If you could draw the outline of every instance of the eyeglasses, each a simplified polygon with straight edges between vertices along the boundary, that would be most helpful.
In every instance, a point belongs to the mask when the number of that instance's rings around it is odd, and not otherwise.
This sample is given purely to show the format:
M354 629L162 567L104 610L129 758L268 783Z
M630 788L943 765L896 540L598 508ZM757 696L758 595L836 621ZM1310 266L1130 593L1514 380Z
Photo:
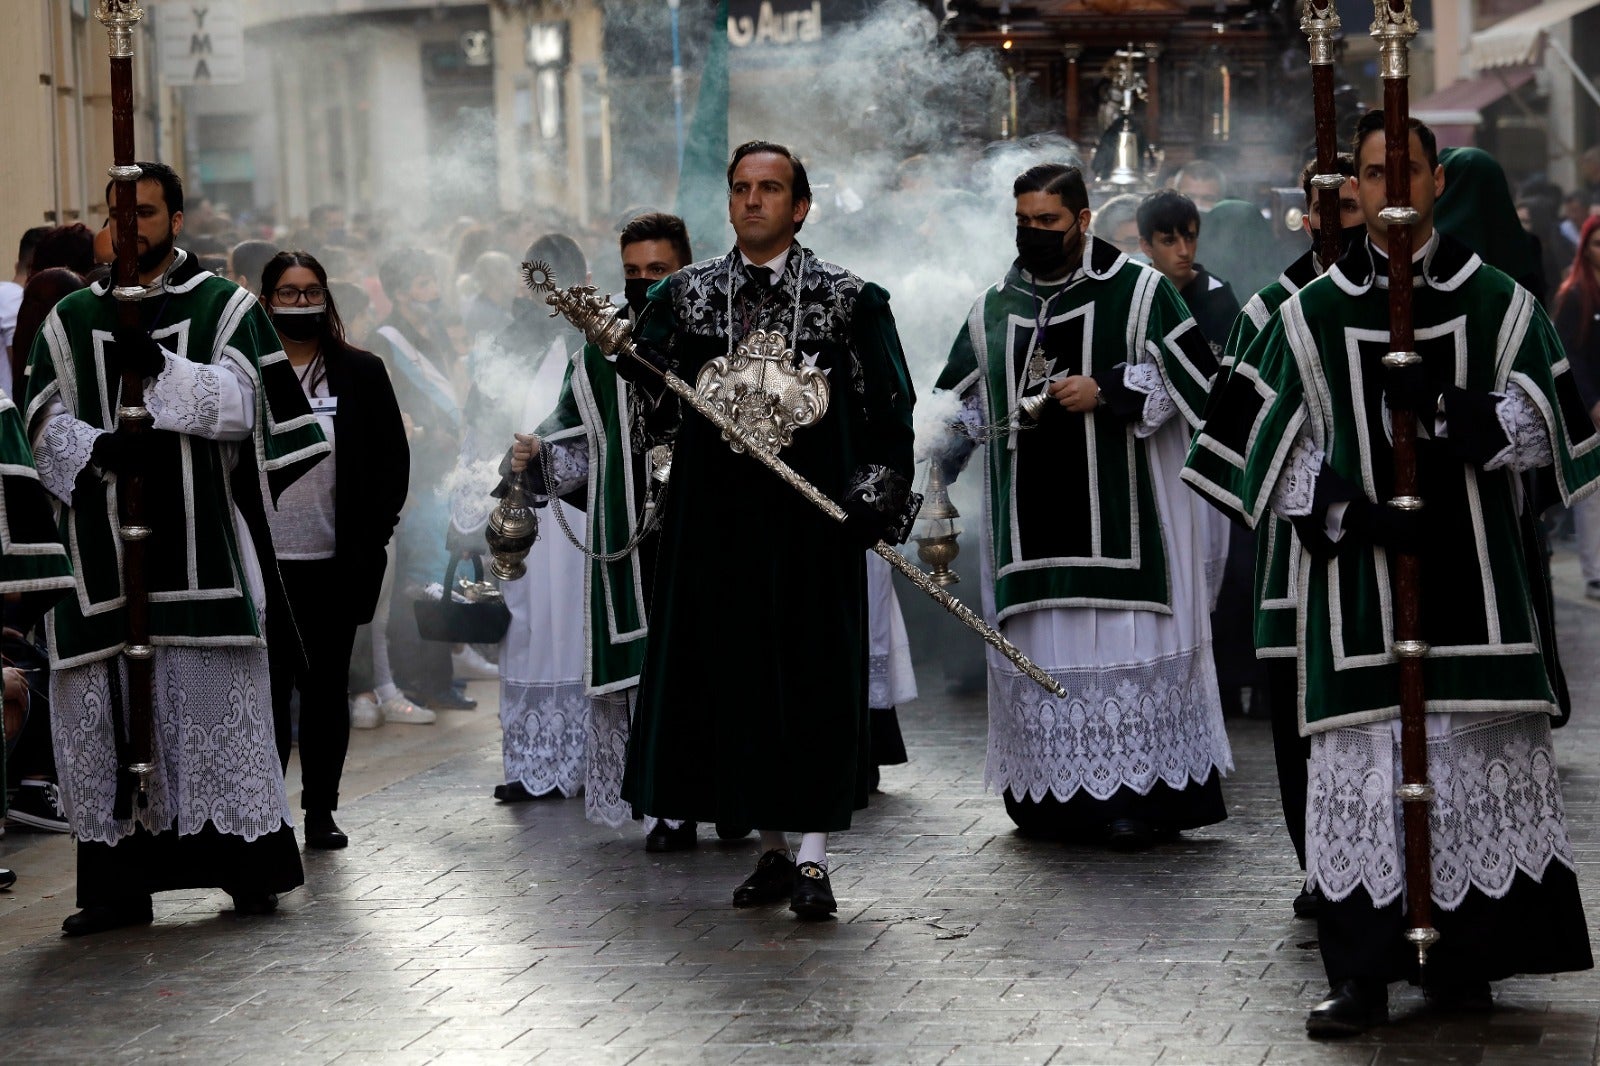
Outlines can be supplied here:
M291 286L282 286L273 290L273 296L279 304L293 305L299 303L301 296L308 305L321 305L325 303L328 289L318 286L312 286L302 289Z

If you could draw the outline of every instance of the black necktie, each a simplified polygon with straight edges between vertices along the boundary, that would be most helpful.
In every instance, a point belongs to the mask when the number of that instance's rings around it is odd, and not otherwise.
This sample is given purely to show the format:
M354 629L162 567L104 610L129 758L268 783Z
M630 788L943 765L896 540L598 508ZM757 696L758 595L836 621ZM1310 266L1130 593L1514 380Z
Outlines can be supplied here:
M750 282L755 284L760 292L765 292L771 285L774 272L770 267L746 264L744 269Z

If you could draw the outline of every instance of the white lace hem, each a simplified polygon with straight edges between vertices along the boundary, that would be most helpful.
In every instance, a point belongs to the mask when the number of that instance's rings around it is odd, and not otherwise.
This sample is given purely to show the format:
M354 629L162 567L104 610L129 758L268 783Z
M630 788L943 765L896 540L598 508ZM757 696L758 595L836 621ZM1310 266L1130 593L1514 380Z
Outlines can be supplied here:
M618 829L632 818L631 806L623 800L621 794L630 730L629 689L605 695L590 697L590 711L586 723L587 765L584 788L586 817L588 821Z
M1131 390L1144 396L1145 402L1139 420L1133 425L1136 438L1146 438L1154 434L1160 427L1177 413L1177 408L1169 396L1158 367L1153 362L1125 366L1123 384Z
M990 718L985 788L1039 801L1048 794L1063 802L1081 790L1098 800L1108 799L1124 786L1146 796L1160 781L1177 790L1206 781L1214 770L1225 775L1234 769L1216 691L1213 662L1209 643L1149 662L1117 666L1053 669L1046 671L1067 689L1067 699L1056 699L1014 668L990 665Z
M1457 909L1471 888L1497 900L1507 894L1518 871L1540 881L1552 860L1573 869L1575 860L1566 825L1548 718L1541 714L1502 715L1429 715L1428 774L1437 796L1430 815L1433 902L1447 910ZM1343 900L1360 886L1380 908L1401 897L1404 889L1403 826L1394 791L1401 778L1397 721L1334 729L1312 736L1307 805L1307 885L1334 900Z
M1285 518L1301 517L1310 514L1313 506L1316 481L1325 457L1323 452L1314 445L1309 436L1301 435L1295 441L1269 497L1269 507L1276 514Z
M506 783L520 783L535 795L556 789L569 798L579 792L586 776L586 737L591 703L582 682L524 682L502 678L500 718L503 734L503 759Z
M113 818L117 770L108 664L116 663L122 671L122 693L129 692L121 657L54 671L51 678L52 724L62 799L74 834L81 840L112 844L130 835L138 824L155 833L175 828L180 835L193 835L209 823L222 833L252 841L293 823L274 739L267 654L260 648L157 647L154 660L153 755L157 769L151 784L149 804L126 821Z

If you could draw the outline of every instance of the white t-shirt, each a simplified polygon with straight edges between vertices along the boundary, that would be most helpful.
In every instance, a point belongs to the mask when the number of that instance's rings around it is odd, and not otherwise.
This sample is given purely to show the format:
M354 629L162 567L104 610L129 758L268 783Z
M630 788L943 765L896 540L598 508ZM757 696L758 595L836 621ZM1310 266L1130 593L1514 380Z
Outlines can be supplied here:
M0 344L8 348L13 344L18 315L24 292L23 287L11 281L0 281Z
M331 452L284 491L274 510L263 472L262 489L275 551L280 560L308 561L333 558L335 551L335 455ZM331 449L336 449L334 422L338 398L330 396L325 378L305 394ZM302 389L307 390L313 369L309 366L295 369L301 374Z

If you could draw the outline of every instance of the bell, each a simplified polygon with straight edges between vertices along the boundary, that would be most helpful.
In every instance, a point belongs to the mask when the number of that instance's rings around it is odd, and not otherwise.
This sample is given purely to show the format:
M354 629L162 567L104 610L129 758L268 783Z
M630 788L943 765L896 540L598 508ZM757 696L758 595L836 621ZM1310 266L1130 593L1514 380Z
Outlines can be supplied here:
M929 577L938 585L945 587L959 582L959 576L949 567L959 553L959 530L954 521L960 514L951 501L938 458L931 458L922 507L919 513L919 521L925 523L923 535L916 537L918 558L928 566Z
M1137 133L1131 128L1131 123L1124 121L1116 139L1113 168L1108 179L1109 183L1115 185L1138 185L1144 180L1142 162Z
M516 580L526 575L525 559L538 536L538 521L534 510L526 504L520 486L520 479L512 477L506 494L489 518L485 538L492 556L491 573L502 581Z

